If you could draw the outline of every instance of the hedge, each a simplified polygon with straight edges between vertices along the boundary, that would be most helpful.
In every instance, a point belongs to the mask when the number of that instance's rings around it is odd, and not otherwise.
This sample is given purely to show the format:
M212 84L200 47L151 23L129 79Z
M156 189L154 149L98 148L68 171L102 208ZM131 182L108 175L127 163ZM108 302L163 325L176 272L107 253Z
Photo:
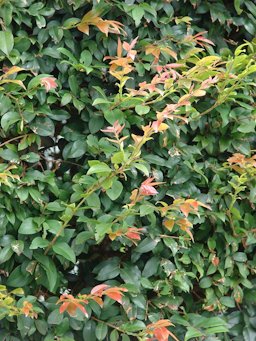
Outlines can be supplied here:
M0 182L1 186L0 227L0 321L1 341L34 340L38 341L151 340L165 341L172 340L253 340L256 335L255 326L256 216L254 210L256 201L255 76L256 72L255 3L246 0L224 1L63 0L55 1L0 1L0 59L1 63L0 86Z

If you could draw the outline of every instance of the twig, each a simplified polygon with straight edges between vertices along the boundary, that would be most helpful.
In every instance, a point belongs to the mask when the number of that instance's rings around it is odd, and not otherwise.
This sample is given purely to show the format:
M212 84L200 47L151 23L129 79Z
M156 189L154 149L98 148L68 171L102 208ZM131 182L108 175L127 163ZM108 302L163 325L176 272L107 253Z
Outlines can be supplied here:
M0 148L7 144L11 142L22 138L28 135L29 134L23 134L25 135L21 135L10 139L0 144Z

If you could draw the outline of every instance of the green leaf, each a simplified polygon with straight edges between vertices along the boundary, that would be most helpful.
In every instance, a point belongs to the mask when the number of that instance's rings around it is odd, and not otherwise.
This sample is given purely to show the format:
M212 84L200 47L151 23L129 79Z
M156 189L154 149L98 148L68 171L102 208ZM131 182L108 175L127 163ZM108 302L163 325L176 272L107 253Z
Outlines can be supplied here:
M142 273L142 276L147 278L152 276L156 274L158 272L159 264L160 266L160 261L158 257L151 257L146 263Z
M209 288L212 286L212 281L209 277L205 277L201 279L199 283L199 286L204 289Z
M247 260L247 255L245 253L241 252L237 252L233 255L233 259L238 262L246 262Z
M6 246L0 250L0 264L7 262L11 257L13 255L13 251L11 247L10 246Z
M77 245L82 244L88 240L90 239L94 239L94 233L90 231L82 231L84 232L80 232L76 237L75 242Z
M114 329L114 331L113 329L110 335L110 341L118 341L119 339L119 335L118 331Z
M41 237L37 237L35 238L34 238L29 248L31 249L44 248L48 246L49 245L49 241L45 239L44 239Z
M119 260L113 259L104 262L102 267L99 271L97 277L96 277L98 281L103 281L115 278L116 277L120 274L120 269ZM95 268L94 270L96 271Z
M93 210L95 209L96 210L101 208L101 202L99 198L99 195L95 193L93 193L87 198L86 199L86 200L88 207L92 209Z
M66 93L62 96L61 101L61 106L64 106L71 102L72 98L72 95L70 93Z
M11 245L12 250L19 256L23 253L24 247L24 242L21 240L16 240L12 242Z
M45 286L50 290L48 291L54 292L58 279L58 273L55 265L51 258L48 256L43 255L37 252L34 252L34 258L40 263L44 270L45 270L48 281L48 283L45 283Z
M17 288L13 290L10 292L14 295L24 295L24 290L21 288Z
M240 125L239 125L237 129L238 131L246 134L247 133L254 133L255 131L255 127L256 123L251 121L249 122L243 123Z
M37 233L39 230L36 224L33 219L34 218L26 218L22 223L18 231L21 234L29 235Z
M144 322L140 321L132 321L134 322L129 322L122 325L121 328L123 330L127 332L137 332L145 329L146 327Z
M64 159L73 158L78 158L82 156L86 153L86 143L85 141L77 140L78 141L71 142L66 145L63 150L63 155Z
M39 135L42 136L52 136L54 135L55 127L53 121L47 117L38 117L34 120L33 120L30 126L34 133Z
M4 131L8 131L9 127L11 126L15 123L21 120L21 118L18 112L10 111L9 111L2 116L1 121L1 125Z
M143 8L139 6L136 6L132 11L132 16L135 22L135 25L137 28L140 24L141 20L143 17L145 13Z
M74 96L79 97L79 91L80 93L79 85L77 79L78 78L74 75L70 75L68 79L68 82L71 90L74 95Z
M211 328L206 329L205 333L207 334L205 335L213 335L219 333L225 333L229 331L229 329L225 326L224 326L218 325L220 326L216 326Z
M102 162L97 162L97 163L91 166L90 167L87 173L87 175L102 173L110 173L112 171L110 167L106 164Z
M95 332L95 333L97 340L105 340L106 334L107 336L108 329L107 325L103 322L99 322L97 325Z
M170 238L166 238L168 237L164 238L163 239L164 243L167 247L171 249L173 256L175 256L179 249L179 247L177 243L174 239Z
M160 240L158 238L152 239L148 237L139 243L139 244L134 250L135 252L142 253L146 253L154 249Z
M12 150L8 148L9 149L0 150L0 156L5 160L13 162L17 162L19 159L19 157L16 151Z
M107 121L112 125L114 124L114 122L118 120L120 123L123 122L124 115L122 111L118 109L113 109L115 110L104 110L104 116Z
M80 61L83 65L88 67L89 66L91 65L92 61L92 54L89 52L91 51L85 50L81 53L80 57Z
M149 204L144 204L146 205L141 205L140 208L140 217L142 217L153 213L155 209L155 207L153 205Z
M56 309L52 311L49 315L47 319L48 324L53 325L58 325L62 322L63 318L63 313L62 315L59 311L59 309Z
M17 266L11 273L7 280L7 285L13 287L24 287L28 285L31 281L31 277L28 272L22 272L21 270L21 266Z
M112 224L110 223L98 223L95 228L96 233L95 236L97 242L99 242L104 238L106 234L111 232L112 230L111 231Z
M94 321L90 321L90 320L85 322L83 330L83 341L96 341L96 337L95 333L96 325Z
M101 104L112 104L112 101L111 103L108 99L102 98L97 98L93 101L92 106L95 106Z
M135 110L138 115L145 115L150 111L150 107L148 106L143 105L139 104L135 106Z
M65 210L65 207L61 205L58 201L53 201L55 202L51 202L47 204L47 208L50 212L51 211L57 212Z
M136 168L142 172L145 176L149 177L149 171L148 169L144 164L140 163L133 163L132 166Z
M35 325L37 329L41 335L46 335L48 331L48 325L46 321L44 320L37 319L36 321L35 319Z
M121 164L124 160L124 158L125 156L123 151L122 151L115 153L111 158L111 162L114 164Z
M114 181L111 187L112 188L109 188L106 192L106 193L111 200L116 200L121 194L123 190L123 186L121 182L116 180L117 181Z
M23 155L22 155L20 159L25 161L29 163L35 163L39 161L40 160L40 156L37 154L33 152L30 152L30 153Z
M9 31L0 31L0 50L5 54L8 56L12 50L14 45L14 41L13 34Z
M227 307L231 308L235 308L235 304L236 306L235 301L233 297L231 297L224 296L220 298L220 303Z
M234 6L236 11L239 16L243 11L240 7L241 5L241 0L234 0Z
M184 341L187 341L193 338L199 337L203 336L203 333L199 330L195 329L197 328L192 327L188 327L187 330Z
M73 263L77 262L76 261L76 257L74 252L68 244L64 242L61 242L57 241L53 246L53 251L57 254L62 256Z

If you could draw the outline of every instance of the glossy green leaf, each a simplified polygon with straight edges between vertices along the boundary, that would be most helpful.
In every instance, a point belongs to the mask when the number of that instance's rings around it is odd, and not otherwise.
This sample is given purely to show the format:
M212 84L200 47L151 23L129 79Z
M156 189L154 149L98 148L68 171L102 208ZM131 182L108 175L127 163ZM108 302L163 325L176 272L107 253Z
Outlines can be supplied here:
M4 54L9 55L13 48L14 44L14 40L12 32L8 31L0 31L0 49Z
M121 194L123 190L123 186L121 182L119 181L114 181L111 187L112 188L109 188L106 192L108 196L111 200L116 200Z
M73 263L77 262L76 261L76 257L74 252L68 244L64 242L57 241L53 246L53 251L57 254L62 256L66 259L69 260Z
M33 219L34 218L28 218L24 220L20 226L18 232L21 234L29 235L37 233L39 230L36 224Z

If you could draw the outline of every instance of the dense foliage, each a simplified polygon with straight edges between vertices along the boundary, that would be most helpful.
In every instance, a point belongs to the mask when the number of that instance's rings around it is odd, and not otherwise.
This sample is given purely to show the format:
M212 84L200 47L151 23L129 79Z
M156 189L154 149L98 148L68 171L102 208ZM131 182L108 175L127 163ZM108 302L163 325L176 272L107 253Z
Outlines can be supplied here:
M0 5L1 28L0 33L0 113L1 117L0 170L1 197L0 216L0 326L1 340L11 341L132 340L253 340L256 336L255 325L256 217L254 206L256 202L255 177L256 173L255 106L256 42L254 38L256 27L256 5L250 0L221 1L71 0L48 1L22 0L1 0Z

